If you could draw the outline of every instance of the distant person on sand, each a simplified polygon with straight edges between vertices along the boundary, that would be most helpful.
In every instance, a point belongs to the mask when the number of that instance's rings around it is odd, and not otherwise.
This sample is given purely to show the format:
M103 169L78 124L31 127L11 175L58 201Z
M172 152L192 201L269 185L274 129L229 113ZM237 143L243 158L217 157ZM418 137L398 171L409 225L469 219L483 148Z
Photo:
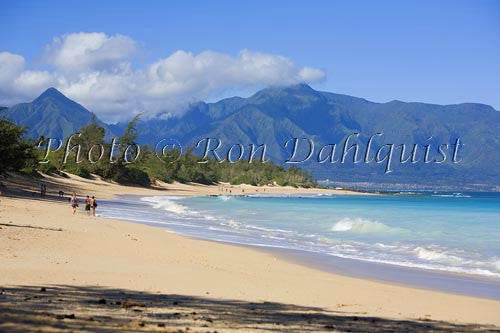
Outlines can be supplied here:
M59 197L62 197L60 198L64 197L64 191L60 190L59 193Z
M89 196L87 194L85 201L85 212L86 212L88 216L90 216L91 204L91 200Z
M92 215L95 216L95 211L97 207L97 202L94 196L93 195L91 201L90 199L90 204L92 211Z
M73 210L73 214L77 213L76 212L76 210L78 206L78 200L76 194L76 192L73 192L73 194L70 200L71 206Z

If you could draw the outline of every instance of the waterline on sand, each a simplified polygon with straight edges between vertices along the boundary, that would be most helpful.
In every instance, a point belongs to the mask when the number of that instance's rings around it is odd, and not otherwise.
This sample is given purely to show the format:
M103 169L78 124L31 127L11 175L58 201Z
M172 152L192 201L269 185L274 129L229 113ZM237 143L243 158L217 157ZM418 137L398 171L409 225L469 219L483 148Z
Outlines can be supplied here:
M442 221L442 216L455 209L450 200L473 200L465 197L392 198L367 197L303 196L261 197L234 197L230 196L208 197L175 197L167 196L145 197L140 200L123 197L119 202L107 203L103 215L107 217L123 219L165 227L180 234L217 241L318 254L323 258L334 257L354 260L367 263L389 264L389 269L394 266L463 274L491 279L500 283L500 259L495 250L495 234L484 226L494 227L497 211L486 206L481 216L475 211L476 220L483 223L472 228L464 223L454 223L456 230L446 231L450 226ZM483 246L476 248L474 242L467 242L464 235L458 235L462 227L469 235L491 233L492 240L482 239ZM420 214L423 205L432 211L437 204L445 208L444 213L437 210L431 214ZM392 211L399 219L392 218L386 211ZM416 218L425 218L425 223ZM433 220L429 215L436 215Z

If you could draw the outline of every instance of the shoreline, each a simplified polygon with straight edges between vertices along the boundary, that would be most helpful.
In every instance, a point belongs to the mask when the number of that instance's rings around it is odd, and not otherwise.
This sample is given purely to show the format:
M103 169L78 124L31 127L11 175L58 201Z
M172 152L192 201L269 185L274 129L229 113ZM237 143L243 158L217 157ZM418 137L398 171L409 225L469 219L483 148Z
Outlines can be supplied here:
M333 255L326 255L291 249L269 249L280 257L292 262L308 267L330 273L355 278L366 279L374 282L395 285L402 287L421 289L433 292L438 292L471 297L475 297L497 301L500 301L500 280L490 277L463 273L394 265L390 264L366 261L356 259L344 258ZM472 290L465 290L461 289L468 281L476 284ZM494 294L490 294L493 288L497 288ZM368 270L366 266L369 266L372 270ZM329 261L327 263L321 259Z
M15 301L15 294L31 295L32 290L22 286L46 286L53 289L63 286L85 290L92 288L92 293L121 289L132 291L136 294L181 295L206 302L211 298L219 301L236 300L261 304L267 302L307 307L311 311L325 312L344 323L352 320L351 325L361 325L363 319L351 318L378 318L377 321L390 320L395 325L418 325L425 323L419 330L432 329L437 330L438 325L458 325L462 323L473 323L483 325L500 325L500 301L447 293L352 277L308 267L266 251L187 237L165 231L160 233L156 227L109 219L88 217L80 213L72 217L68 203L54 195L44 199L29 196L29 191L14 192L12 197L2 197L0 205L0 234L2 238L0 254L4 263L0 269L0 283L11 303L5 303L8 308L27 307L27 301ZM117 185L105 185L96 192L94 183L84 184L80 180L72 182L64 183L89 193L98 193L98 199L121 194L174 195L175 190L158 191L125 187ZM303 330L311 324L302 318ZM175 194L190 192L185 186ZM85 312L98 311L86 305ZM0 295L0 308L6 298ZM198 323L191 321L189 325L194 328ZM370 321L374 331L378 327ZM49 194L56 191L49 187ZM453 329L460 332L462 326ZM60 319L48 318L50 322ZM130 313L130 318L138 314Z
M402 287L416 288L465 296L476 297L493 300L500 301L500 279L493 277L470 273L430 269L356 259L303 250L267 245L260 245L189 235L152 222L141 222L125 218L113 218L122 221L145 225L161 229L167 232L192 239L251 249L276 256L290 262L321 271L353 278L367 279L374 282L390 284L395 284ZM474 283L465 291L462 287L467 287L467 283ZM118 196L113 202L120 202L121 196Z

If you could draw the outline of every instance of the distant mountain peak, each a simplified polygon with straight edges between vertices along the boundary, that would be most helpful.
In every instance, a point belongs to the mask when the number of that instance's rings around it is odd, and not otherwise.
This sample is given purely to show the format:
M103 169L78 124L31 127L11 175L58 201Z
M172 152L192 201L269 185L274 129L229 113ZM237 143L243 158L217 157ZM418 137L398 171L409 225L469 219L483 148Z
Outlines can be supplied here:
M76 132L82 127L87 125L95 120L100 125L107 129L107 125L100 121L96 116L81 105L65 96L65 95L55 88L51 87L46 90L39 96L31 102L18 104L8 109L5 113L5 117L13 121L18 124L29 127L26 135L32 138L37 138L41 136L59 138L65 138Z
M305 83L301 83L297 84L284 86L273 86L266 88L263 89L257 92L256 94L263 92L283 92L292 93L303 92L307 92L311 93L312 92L316 93L316 91L307 84Z
M50 97L63 98L70 99L65 96L65 95L55 88L53 87L49 87L51 88L46 89L42 94L34 100L47 98Z
M276 86L263 89L259 91L249 98L256 101L275 97L292 96L307 96L316 98L320 96L320 92L315 90L308 85L303 83L293 85L285 86Z
M316 92L316 90L315 90L307 84L305 83L300 83L287 87L291 90L309 91L313 91Z
M73 110L70 112L91 113L85 107L69 98L61 92L55 88L51 87L46 90L31 103L37 106L48 104L46 103L57 105L57 109L63 112L63 115L66 111Z

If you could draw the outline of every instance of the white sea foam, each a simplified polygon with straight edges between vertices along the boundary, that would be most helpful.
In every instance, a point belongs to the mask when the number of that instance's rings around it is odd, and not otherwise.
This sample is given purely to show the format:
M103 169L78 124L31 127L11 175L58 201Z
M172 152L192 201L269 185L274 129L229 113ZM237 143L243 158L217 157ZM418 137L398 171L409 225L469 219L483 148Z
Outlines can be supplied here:
M154 196L150 197L144 197L140 200L147 202L153 206L153 208L160 209L174 213L179 214L184 214L188 213L188 209L184 206L173 201L180 198L176 197Z
M354 232L366 233L375 232L382 232L387 231L392 229L381 222L368 220L369 219L357 218L352 219L350 218L344 218L339 221L335 223L331 229L331 231L336 232L347 232L345 231Z
M279 193L256 193L254 194L249 194L245 195L245 197L254 198L312 198L327 197L332 198L330 197L335 197L335 194L331 193L314 193L310 194L296 193L283 194Z
M456 265L463 264L467 261L463 259L444 250L433 249L422 247L416 247L414 252L418 258L428 261L434 261L447 264L452 264Z
M228 220L224 222L221 222L222 225L226 225L232 228L238 229L239 227L240 229L240 224L237 222L233 220Z
M448 194L434 194L431 196L436 197L445 197L462 198L471 198L471 195L464 194L457 192L458 193ZM434 193L436 193L435 191Z
M232 196L225 195L222 195L218 196L219 199L225 202L226 202L232 199Z
M375 243L375 247L376 246L383 249L397 249L397 246L393 245L389 245L381 243Z

